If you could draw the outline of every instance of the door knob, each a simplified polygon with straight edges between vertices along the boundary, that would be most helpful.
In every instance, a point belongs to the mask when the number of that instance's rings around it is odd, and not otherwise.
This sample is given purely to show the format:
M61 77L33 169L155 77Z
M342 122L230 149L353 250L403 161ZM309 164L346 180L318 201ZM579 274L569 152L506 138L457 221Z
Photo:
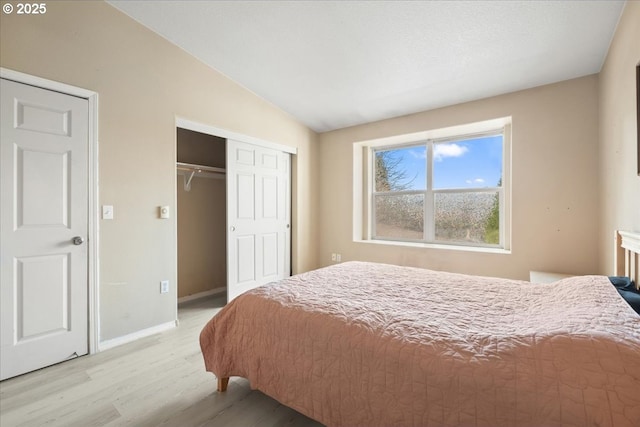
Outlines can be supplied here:
M232 232L236 230L236 227L235 226L231 226L230 229Z
M77 236L72 239L72 243L75 245L80 245L84 243L84 239L80 236Z

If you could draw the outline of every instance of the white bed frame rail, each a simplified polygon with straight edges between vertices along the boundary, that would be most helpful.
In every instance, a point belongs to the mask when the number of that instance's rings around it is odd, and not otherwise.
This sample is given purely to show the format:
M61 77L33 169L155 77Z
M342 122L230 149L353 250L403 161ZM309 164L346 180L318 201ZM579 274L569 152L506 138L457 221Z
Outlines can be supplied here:
M616 275L621 276L627 276L636 282L636 288L640 290L640 232L620 231L616 231L615 242L614 270Z

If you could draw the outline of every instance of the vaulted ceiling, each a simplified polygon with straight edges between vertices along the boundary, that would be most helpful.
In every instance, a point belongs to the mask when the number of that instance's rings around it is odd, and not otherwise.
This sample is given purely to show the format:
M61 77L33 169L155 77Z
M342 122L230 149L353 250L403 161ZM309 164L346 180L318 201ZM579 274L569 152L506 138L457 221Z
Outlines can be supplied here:
M108 1L115 7L251 91L287 112L314 130L321 132L497 95L596 73L600 71L624 5L622 1L160 1Z

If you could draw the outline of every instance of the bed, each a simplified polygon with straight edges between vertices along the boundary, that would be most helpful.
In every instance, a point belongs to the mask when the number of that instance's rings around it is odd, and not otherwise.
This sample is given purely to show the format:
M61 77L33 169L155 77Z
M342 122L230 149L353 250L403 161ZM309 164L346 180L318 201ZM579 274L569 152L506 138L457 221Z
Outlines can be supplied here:
M207 370L217 375L219 392L225 390L230 376L247 377L252 387L328 426L640 426L640 316L626 303L606 276L570 277L548 285L363 262L348 262L301 274L244 293L222 309L204 328L199 338ZM633 243L639 236L631 233L622 252L617 251L616 266L624 256L627 276L637 275L638 264Z

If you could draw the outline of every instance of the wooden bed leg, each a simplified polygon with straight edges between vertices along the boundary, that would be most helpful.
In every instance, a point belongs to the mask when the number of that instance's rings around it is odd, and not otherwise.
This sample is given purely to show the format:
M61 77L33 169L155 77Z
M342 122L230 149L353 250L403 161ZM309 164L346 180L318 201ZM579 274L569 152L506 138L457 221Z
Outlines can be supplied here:
M225 392L227 389L229 381L229 377L225 377L227 378L218 378L218 389L217 387L218 392Z

